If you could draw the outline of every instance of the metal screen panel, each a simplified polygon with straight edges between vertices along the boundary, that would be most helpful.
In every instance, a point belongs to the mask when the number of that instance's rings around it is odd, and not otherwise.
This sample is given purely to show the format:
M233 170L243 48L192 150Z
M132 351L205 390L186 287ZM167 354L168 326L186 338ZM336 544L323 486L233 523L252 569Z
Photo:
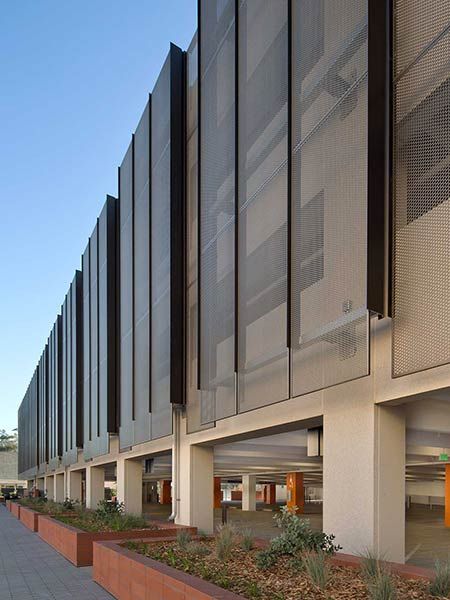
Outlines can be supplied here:
M200 160L200 287L200 323L200 357L201 419L203 423L234 414L236 410L235 393L235 210L235 29L235 0L200 0Z
M187 52L187 76L186 80L187 88L186 92L187 114L187 163L186 167L187 211L187 273L186 277L187 287L186 320L187 344L186 352L187 428L189 433L205 428L201 423L200 407L201 396L198 386L198 363L198 304L197 300L198 282L198 37L195 33Z
M368 13L367 0L337 0L331 3L320 0L293 0L292 101L292 285L291 308L292 380L293 395L299 395L368 374L367 248L367 115Z
M394 168L393 279L393 376L401 376L450 362L450 339L448 321L448 292L450 285L449 254L450 220L450 84L449 73L450 51L450 2L395 0L394 5Z
M83 445L85 456L87 455L89 444L92 438L90 425L91 401L90 387L91 381L91 367L90 344L91 329L90 326L90 241L82 257L83 296L83 439Z
M172 433L172 424L170 398L170 307L171 289L170 285L171 205L170 171L171 159L170 131L171 87L171 66L169 54L162 69L152 94L151 137L151 311L151 364L152 438L157 438Z
M129 146L120 167L119 186L120 238L120 444L122 448L132 445L134 409L133 386L133 366L134 346L133 333L134 307L133 303L134 293L133 238L133 140Z
M90 246L90 317L91 333L90 337L91 345L90 349L91 363L91 401L90 412L91 432L92 440L96 440L99 434L98 423L99 387L99 314L98 291L98 224L91 235Z
M38 396L38 407L39 441L37 461L37 465L40 471L45 471L48 460L48 347L47 344L40 358L38 366L39 389Z
M62 408L62 322L61 317L59 314L52 330L48 342L48 378L49 382L48 411L49 444L48 463L50 468L55 468L59 466L59 460L62 454L62 425L63 421Z
M289 395L287 333L287 250L288 168L288 1L267 2L263 0L245 0L239 4L238 25L239 50L238 127L239 158L238 173L238 374L239 410L241 412L286 399Z
M134 138L134 289L134 421L133 444L142 443L151 439L150 388L150 103L148 103L139 122Z

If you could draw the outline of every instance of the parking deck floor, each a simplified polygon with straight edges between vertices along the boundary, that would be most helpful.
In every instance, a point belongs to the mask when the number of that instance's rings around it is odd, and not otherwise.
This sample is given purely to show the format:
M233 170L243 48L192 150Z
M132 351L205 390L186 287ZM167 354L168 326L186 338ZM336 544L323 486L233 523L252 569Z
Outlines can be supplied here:
M0 506L0 600L112 600L112 596L91 580L91 567L77 568L40 539L38 535L30 531L14 517L10 513L4 506Z

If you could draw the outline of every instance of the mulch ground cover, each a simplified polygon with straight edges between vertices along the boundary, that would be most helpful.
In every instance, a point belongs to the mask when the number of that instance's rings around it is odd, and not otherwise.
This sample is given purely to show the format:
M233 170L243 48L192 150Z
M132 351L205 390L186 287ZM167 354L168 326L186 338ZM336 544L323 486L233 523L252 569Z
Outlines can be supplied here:
M371 598L367 583L357 569L329 565L329 577L325 589L318 588L302 567L301 558L281 557L275 566L262 571L254 561L259 550L255 549L247 551L236 544L228 560L221 560L217 557L214 539L200 540L181 545L176 542L141 543L129 542L126 545L129 549L140 553L187 573L199 577L251 600L307 600L311 599L326 600L362 600ZM396 590L396 600L429 600L433 598L428 591L428 582L419 580L407 580L392 574Z

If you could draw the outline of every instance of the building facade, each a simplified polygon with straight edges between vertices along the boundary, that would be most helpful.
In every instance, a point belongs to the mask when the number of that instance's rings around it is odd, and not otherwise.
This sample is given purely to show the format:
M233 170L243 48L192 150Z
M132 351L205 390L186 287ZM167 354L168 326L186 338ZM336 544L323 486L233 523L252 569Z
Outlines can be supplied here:
M172 45L118 171L118 199L108 196L19 411L20 476L58 500L82 498L93 508L103 496L105 476L115 478L118 496L129 512L142 513L142 484L164 472L171 481L172 519L210 532L214 527L215 479L242 477L242 508L254 508L255 484L287 476L289 501L297 492L298 472L323 493L323 530L334 533L347 553L370 547L401 563L405 558L405 497L441 496L450 526L450 499L445 496L445 480L450 474L445 457L450 444L450 369L448 307L450 197L450 124L448 62L450 58L450 6L448 2L395 0L199 0L198 29L187 51ZM222 460L224 446L295 431L306 431L299 456L292 464L275 449L260 461Z

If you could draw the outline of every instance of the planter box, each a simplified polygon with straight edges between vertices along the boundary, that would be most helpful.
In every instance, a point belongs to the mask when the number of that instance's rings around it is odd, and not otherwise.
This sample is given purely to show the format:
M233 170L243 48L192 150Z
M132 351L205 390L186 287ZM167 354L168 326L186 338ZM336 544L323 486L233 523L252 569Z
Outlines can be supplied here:
M12 501L10 506L10 510L13 515L18 519L20 519L20 515L21 505L16 502Z
M61 522L51 516L39 514L38 519L38 534L45 541L76 566L91 566L93 562L93 542L105 540L147 539L152 538L175 537L179 529L186 529L192 533L196 534L196 528L188 528L175 525L171 523L164 524L160 523L155 523L160 529L150 530L143 529L115 532L87 532Z
M241 596L237 595L194 576L187 574L154 560L124 548L116 541L94 542L93 579L111 594L119 600L246 600Z
M20 515L19 517L21 522L29 529L34 532L38 532L38 517L40 513L28 507L21 505L20 510Z

